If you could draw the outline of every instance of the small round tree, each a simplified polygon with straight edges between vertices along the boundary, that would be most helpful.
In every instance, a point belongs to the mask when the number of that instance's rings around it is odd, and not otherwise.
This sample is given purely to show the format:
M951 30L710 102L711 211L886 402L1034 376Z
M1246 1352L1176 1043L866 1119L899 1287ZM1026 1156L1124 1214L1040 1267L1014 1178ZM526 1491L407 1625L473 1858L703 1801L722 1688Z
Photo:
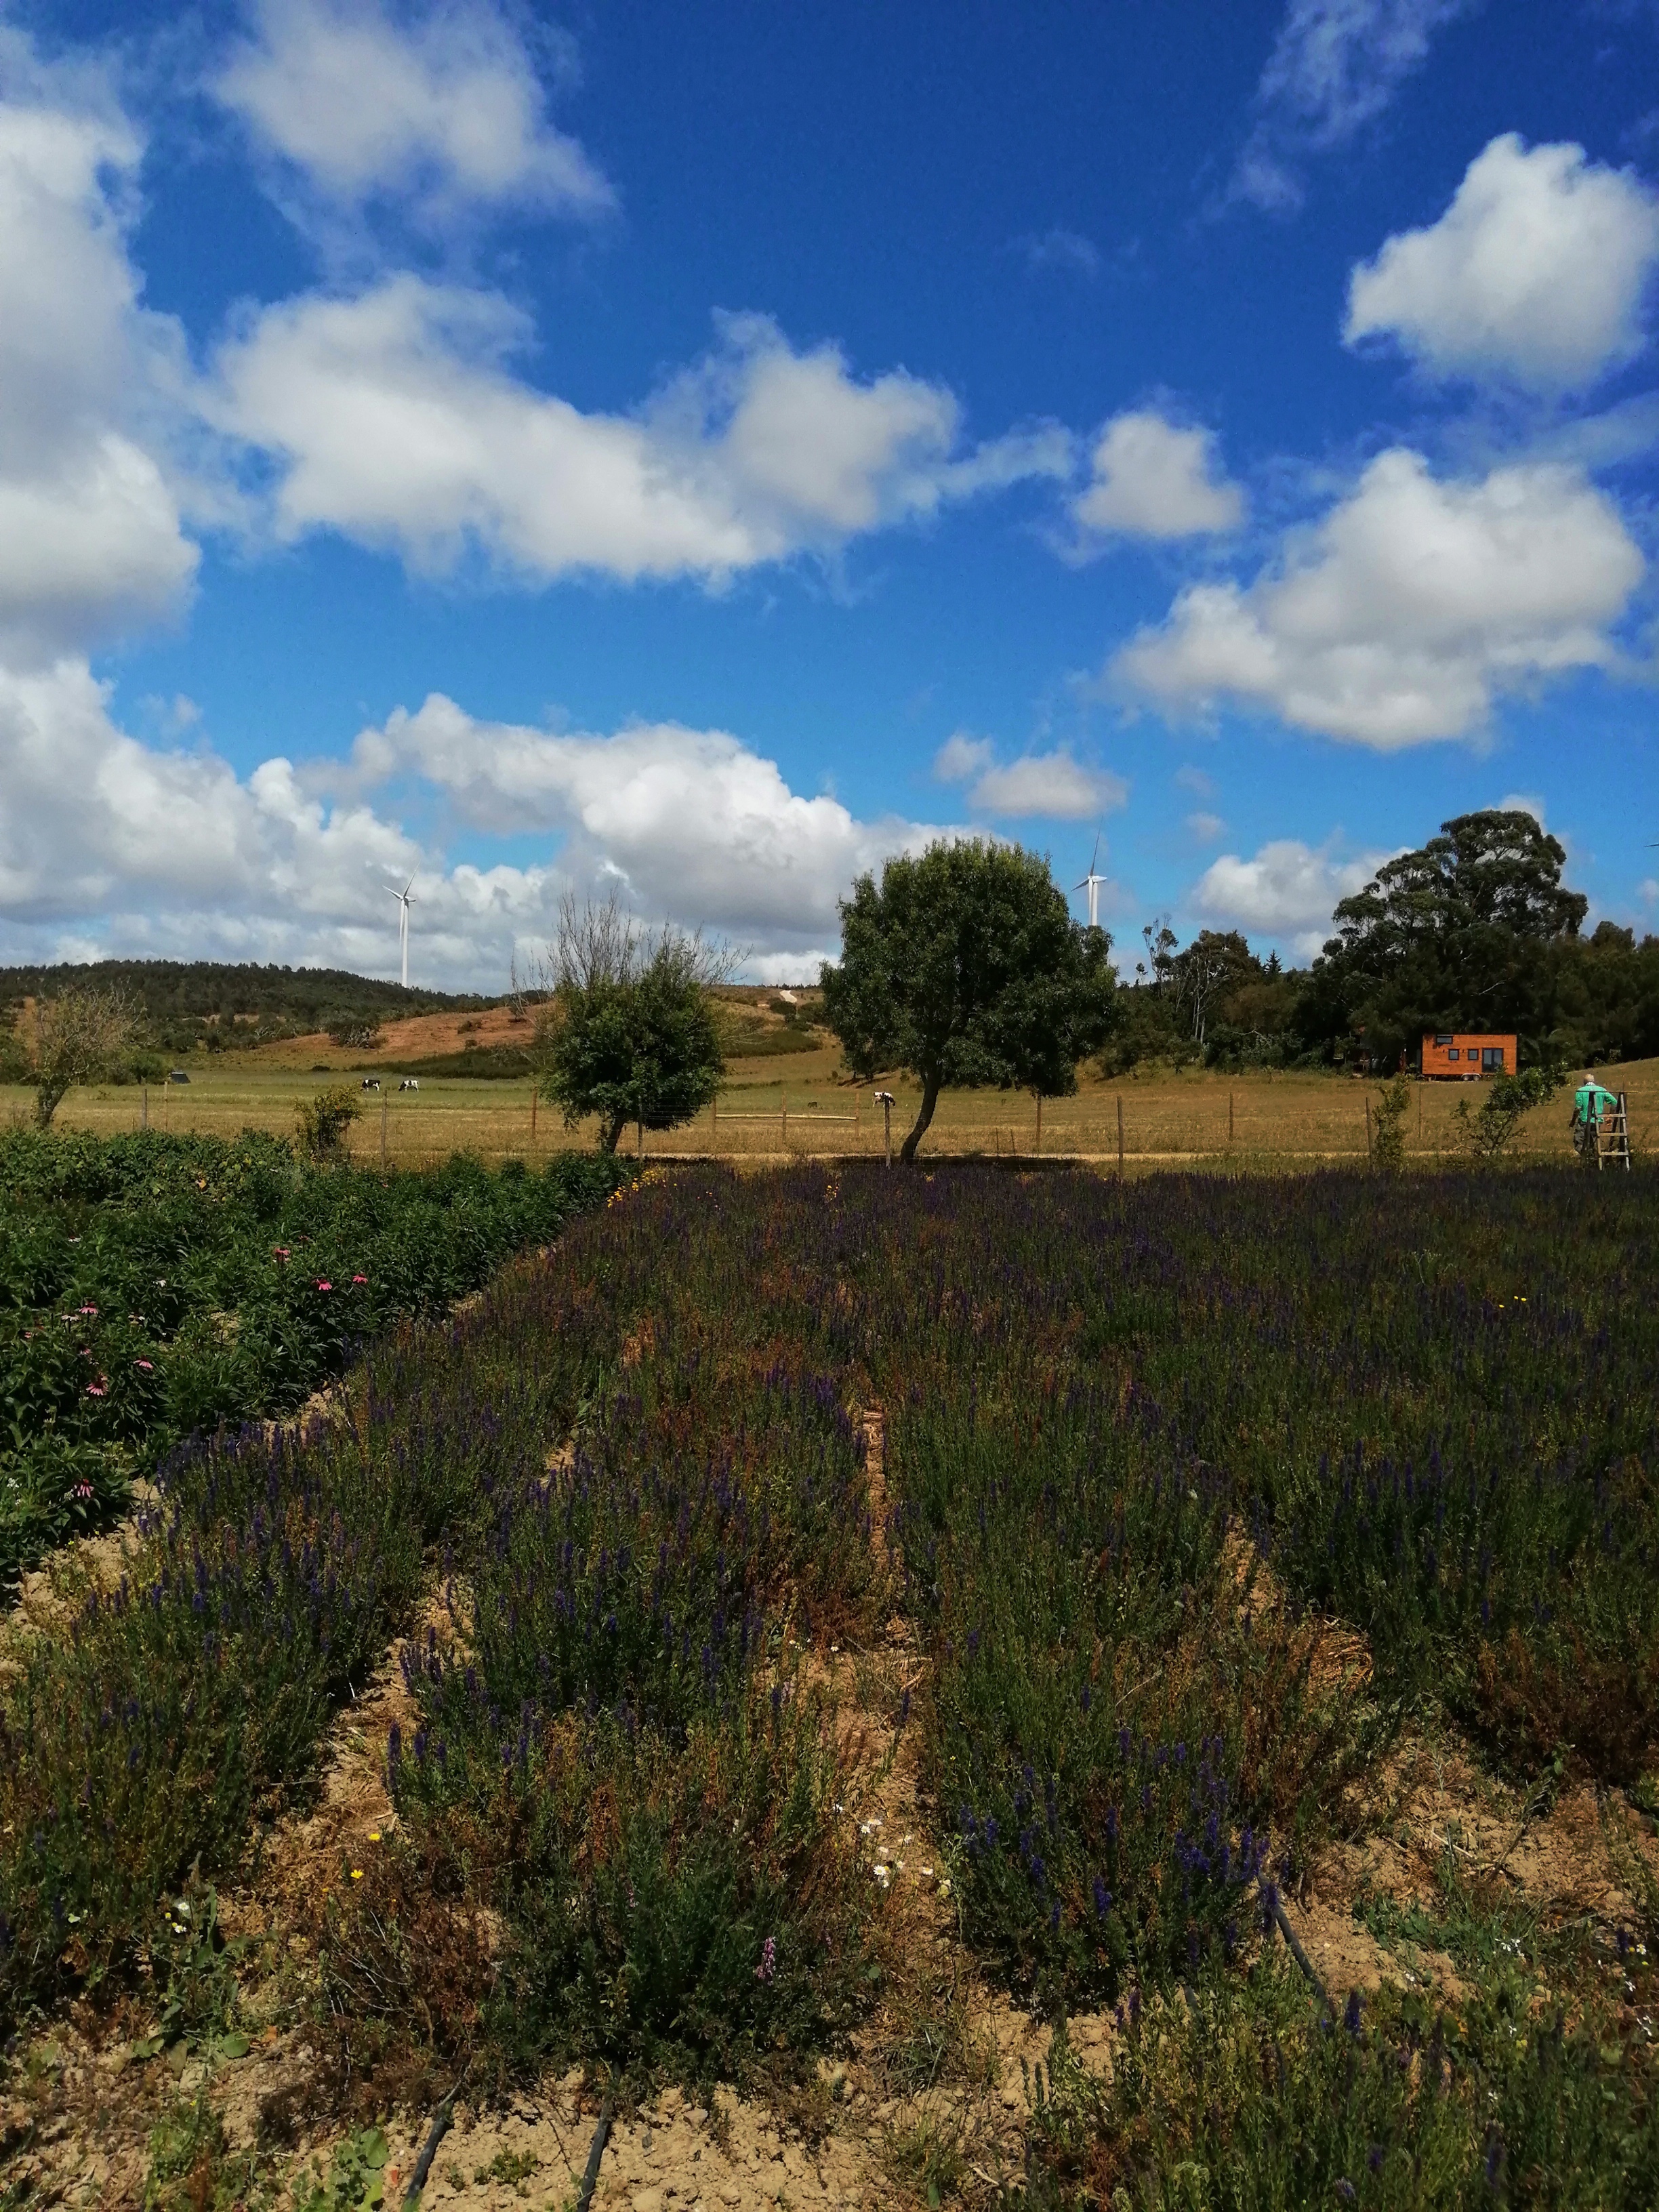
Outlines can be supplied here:
M542 1094L562 1108L567 1127L597 1115L601 1148L613 1152L629 1121L653 1130L670 1129L693 1118L716 1095L725 1066L720 1027L710 989L729 973L732 955L668 926L646 932L623 912L614 895L605 902L564 901L555 945L531 980L546 994L537 1019L533 1054Z
M43 1129L49 1127L64 1097L72 1088L109 1079L131 1053L138 1030L132 1006L119 991L74 986L37 1005L35 1018L35 1050L29 1078L36 1091L36 1122Z
M868 1080L884 1069L902 1068L922 1085L921 1107L900 1153L908 1164L933 1119L940 1090L947 1085L1022 1087L1051 1097L1074 1091L1078 1062L1101 1048L1114 1023L1115 984L1106 932L1076 923L1043 856L985 840L935 842L919 857L902 856L886 863L879 885L866 873L842 903L842 960L821 973L825 1015L855 1076Z

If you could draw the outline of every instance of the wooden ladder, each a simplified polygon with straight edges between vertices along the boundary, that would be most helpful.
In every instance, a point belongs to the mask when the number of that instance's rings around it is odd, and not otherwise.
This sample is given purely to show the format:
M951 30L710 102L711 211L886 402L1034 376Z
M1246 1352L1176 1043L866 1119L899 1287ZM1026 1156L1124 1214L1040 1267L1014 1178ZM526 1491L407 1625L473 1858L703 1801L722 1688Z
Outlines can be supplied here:
M1598 1127L1597 1160L1598 1170L1611 1164L1630 1171L1631 1161L1626 1094L1617 1093L1616 1103L1601 1116Z

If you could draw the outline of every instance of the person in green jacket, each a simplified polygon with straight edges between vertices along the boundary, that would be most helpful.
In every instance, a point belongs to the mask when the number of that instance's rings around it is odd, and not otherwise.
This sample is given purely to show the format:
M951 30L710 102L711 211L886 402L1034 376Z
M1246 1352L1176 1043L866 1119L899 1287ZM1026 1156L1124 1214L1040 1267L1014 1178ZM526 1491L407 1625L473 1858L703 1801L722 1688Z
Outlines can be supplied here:
M1574 1109L1571 1125L1575 1145L1582 1151L1593 1146L1601 1116L1617 1105L1616 1097L1601 1085L1594 1071L1587 1071L1583 1083L1575 1094Z

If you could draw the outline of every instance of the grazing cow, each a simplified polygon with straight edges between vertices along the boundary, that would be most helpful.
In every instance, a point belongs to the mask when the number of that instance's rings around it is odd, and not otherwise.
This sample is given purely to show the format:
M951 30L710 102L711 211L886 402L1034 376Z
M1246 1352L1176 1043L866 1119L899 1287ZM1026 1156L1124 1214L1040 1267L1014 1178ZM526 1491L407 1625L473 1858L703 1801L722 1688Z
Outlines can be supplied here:
M412 1078L407 1078L399 1082L399 1091L418 1092L419 1089L418 1079Z
M379 1091L381 1087L379 1079L363 1078L362 1085L362 1090Z

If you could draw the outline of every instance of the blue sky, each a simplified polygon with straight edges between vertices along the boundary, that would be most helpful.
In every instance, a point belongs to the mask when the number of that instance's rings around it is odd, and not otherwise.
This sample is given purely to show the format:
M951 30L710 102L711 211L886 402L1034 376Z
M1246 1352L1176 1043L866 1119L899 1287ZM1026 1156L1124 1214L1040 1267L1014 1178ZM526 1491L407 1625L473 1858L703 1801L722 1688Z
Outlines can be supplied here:
M1659 447L1659 4L1642 0L1170 0L1156 8L507 6L500 0L252 0L238 9L47 0L0 8L0 958L131 952L396 967L394 883L416 877L413 978L493 988L547 936L561 895L617 884L638 910L724 934L769 978L814 973L854 873L944 830L981 829L1047 848L1070 884L1101 837L1103 919L1127 954L1154 912L1308 957L1340 896L1452 812L1518 799L1561 835L1594 915L1650 927L1659 908L1653 505Z

